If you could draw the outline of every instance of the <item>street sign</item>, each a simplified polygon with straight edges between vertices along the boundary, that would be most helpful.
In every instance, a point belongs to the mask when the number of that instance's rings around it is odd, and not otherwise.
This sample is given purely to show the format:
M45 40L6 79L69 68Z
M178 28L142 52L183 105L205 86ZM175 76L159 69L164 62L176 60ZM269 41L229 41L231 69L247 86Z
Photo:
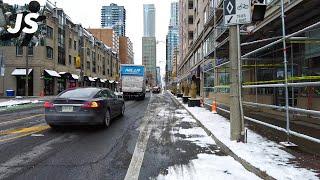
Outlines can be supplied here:
M251 1L249 0L224 0L224 20L225 26L235 25L240 24L246 24L251 23Z

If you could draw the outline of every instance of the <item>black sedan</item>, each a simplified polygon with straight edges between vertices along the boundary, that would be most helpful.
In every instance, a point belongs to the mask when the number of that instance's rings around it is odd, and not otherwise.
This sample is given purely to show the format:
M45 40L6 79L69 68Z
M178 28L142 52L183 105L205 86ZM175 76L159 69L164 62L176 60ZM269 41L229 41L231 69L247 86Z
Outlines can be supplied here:
M112 119L118 116L124 115L125 107L124 100L115 95L112 91L108 89L96 88L78 88L74 89L67 90L59 94L56 98L51 101L45 102L44 106L45 108L45 119L49 126L54 127L65 125L101 125L105 127L109 127Z

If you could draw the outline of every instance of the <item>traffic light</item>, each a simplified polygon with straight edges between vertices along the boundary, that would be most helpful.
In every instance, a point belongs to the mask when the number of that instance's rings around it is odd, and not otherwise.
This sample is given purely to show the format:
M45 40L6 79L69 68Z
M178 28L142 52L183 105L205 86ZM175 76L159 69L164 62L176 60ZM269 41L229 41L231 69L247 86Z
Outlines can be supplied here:
M267 6L267 4L266 0L252 0L251 5L252 3L252 22L263 21L264 19L265 14Z

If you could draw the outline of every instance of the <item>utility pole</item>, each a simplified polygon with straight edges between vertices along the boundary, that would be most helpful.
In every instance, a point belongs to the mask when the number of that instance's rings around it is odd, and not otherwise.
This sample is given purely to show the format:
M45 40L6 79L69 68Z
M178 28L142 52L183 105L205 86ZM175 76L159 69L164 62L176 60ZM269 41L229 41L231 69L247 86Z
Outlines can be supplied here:
M241 110L241 87L241 82L239 81L241 78L239 75L239 66L241 62L238 60L240 59L239 54L239 37L238 39L239 31L239 25L233 25L229 27L230 40L229 45L229 54L231 69L231 81L230 94L231 98L230 105L230 118L231 124L230 128L231 136L231 140L240 141L244 142L244 131L243 126L244 128L243 121L243 114Z
M26 77L25 90L25 94L28 99L29 93L29 81L28 83L29 77L29 65L28 54L29 46L25 46L26 54Z
M241 49L240 42L241 44L240 35L240 24L248 24L252 22L251 15L251 0L224 0L224 14L225 26L229 26L229 50L230 70L231 76L230 99L230 137L232 141L245 142L244 117L243 113L242 100L242 80L241 57Z

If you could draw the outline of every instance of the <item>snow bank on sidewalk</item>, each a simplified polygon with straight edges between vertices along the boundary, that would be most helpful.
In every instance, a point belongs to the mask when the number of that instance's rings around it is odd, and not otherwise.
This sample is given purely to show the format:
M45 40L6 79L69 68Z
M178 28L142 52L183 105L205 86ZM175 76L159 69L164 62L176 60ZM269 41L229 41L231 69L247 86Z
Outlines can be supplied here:
M37 100L8 100L10 101L0 102L0 108L3 107L9 107L13 106L27 104L36 103L40 102Z
M251 179L249 180L260 179L253 174L249 172L244 170L240 163L236 162L232 157L228 156L219 156L207 154L197 154L198 159L191 160L188 165L176 165L168 168L168 175L161 175L156 179L161 180L201 180L224 179L230 179L244 180Z
M290 163L290 159L296 158L285 151L281 149L283 147L278 144L263 137L248 129L248 143L238 143L234 141L230 141L230 124L228 120L221 116L213 113L203 108L196 107L192 108L185 105L182 106L186 107L207 129L209 129L212 134L233 151L236 155L245 160L254 166L264 171L271 176L277 179L281 179L285 180L292 179L306 179L304 180L318 179L317 174L313 170L309 170L304 168L300 168ZM182 103L181 99L179 103Z

